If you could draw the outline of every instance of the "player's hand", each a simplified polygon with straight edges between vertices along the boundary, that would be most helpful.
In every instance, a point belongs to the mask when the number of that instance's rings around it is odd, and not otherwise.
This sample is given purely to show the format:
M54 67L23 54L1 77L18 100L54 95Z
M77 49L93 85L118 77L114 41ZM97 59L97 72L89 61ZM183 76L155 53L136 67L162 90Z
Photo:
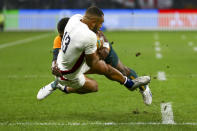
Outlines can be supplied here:
M58 77L61 77L62 75L61 71L60 70L57 65L56 61L53 61L52 64L51 68L52 72L52 74Z

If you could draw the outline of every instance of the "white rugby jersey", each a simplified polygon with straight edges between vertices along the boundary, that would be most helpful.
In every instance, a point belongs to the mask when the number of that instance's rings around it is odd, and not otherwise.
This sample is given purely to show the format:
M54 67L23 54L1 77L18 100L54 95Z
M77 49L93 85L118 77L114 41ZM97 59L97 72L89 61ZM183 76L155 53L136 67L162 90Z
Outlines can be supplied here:
M82 15L77 14L77 15L72 16L69 20L66 26L64 31L64 35L62 39L61 48L60 52L59 52L57 60L58 66L60 69L61 70L67 72L66 74L71 74L75 72L78 72L84 62L85 58L85 54L90 54L94 53L97 49L96 42L97 44L97 37L95 33L88 28L88 26L80 21L82 19Z

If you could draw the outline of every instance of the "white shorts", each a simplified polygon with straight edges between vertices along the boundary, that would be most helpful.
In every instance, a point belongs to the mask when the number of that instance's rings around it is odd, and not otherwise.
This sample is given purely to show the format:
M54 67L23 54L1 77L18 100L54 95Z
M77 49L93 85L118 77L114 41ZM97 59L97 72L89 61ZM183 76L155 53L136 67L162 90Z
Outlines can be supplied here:
M84 73L88 71L90 69L86 63L84 63L80 69L80 70L74 73L65 75L62 77L58 77L58 80L61 85L65 85L72 88L80 88L84 86L86 80L85 77Z

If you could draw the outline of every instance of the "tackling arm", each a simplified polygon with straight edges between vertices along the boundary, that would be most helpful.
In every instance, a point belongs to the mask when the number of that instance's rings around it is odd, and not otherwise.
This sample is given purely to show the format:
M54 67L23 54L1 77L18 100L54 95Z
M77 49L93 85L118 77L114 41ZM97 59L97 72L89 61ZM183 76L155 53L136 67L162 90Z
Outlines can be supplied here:
M98 53L100 59L103 60L109 55L109 49L105 47L100 47L102 48L97 49L97 53Z
M107 64L102 60L99 60L99 58L97 54L95 53L87 55L86 56L86 62L89 67L90 65L90 67L94 72L98 74L105 75L108 79L116 81L122 84L125 84L123 83L127 80L126 79L119 71Z
M51 68L52 72L53 75L58 76L62 76L62 75L57 65L57 57L59 53L60 48L57 48L53 50L53 59Z
M61 48L61 38L59 35L54 39L53 50L53 59L51 68L52 72L53 75L58 76L62 76L62 73L61 75L60 71L57 66L57 62L55 61L57 61L57 57L59 53L59 51Z

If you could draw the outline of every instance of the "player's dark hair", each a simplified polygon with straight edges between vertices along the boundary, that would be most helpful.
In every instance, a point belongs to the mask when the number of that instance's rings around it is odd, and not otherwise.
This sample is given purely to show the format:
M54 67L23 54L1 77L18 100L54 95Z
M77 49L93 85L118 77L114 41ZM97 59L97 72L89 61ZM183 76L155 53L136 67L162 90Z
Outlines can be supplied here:
M103 11L97 7L96 6L92 6L90 7L86 10L87 15L88 14L89 14L101 17L102 16L104 15Z
M57 25L57 29L60 34L63 34L64 33L64 29L69 19L70 18L66 17L61 19L60 20Z

